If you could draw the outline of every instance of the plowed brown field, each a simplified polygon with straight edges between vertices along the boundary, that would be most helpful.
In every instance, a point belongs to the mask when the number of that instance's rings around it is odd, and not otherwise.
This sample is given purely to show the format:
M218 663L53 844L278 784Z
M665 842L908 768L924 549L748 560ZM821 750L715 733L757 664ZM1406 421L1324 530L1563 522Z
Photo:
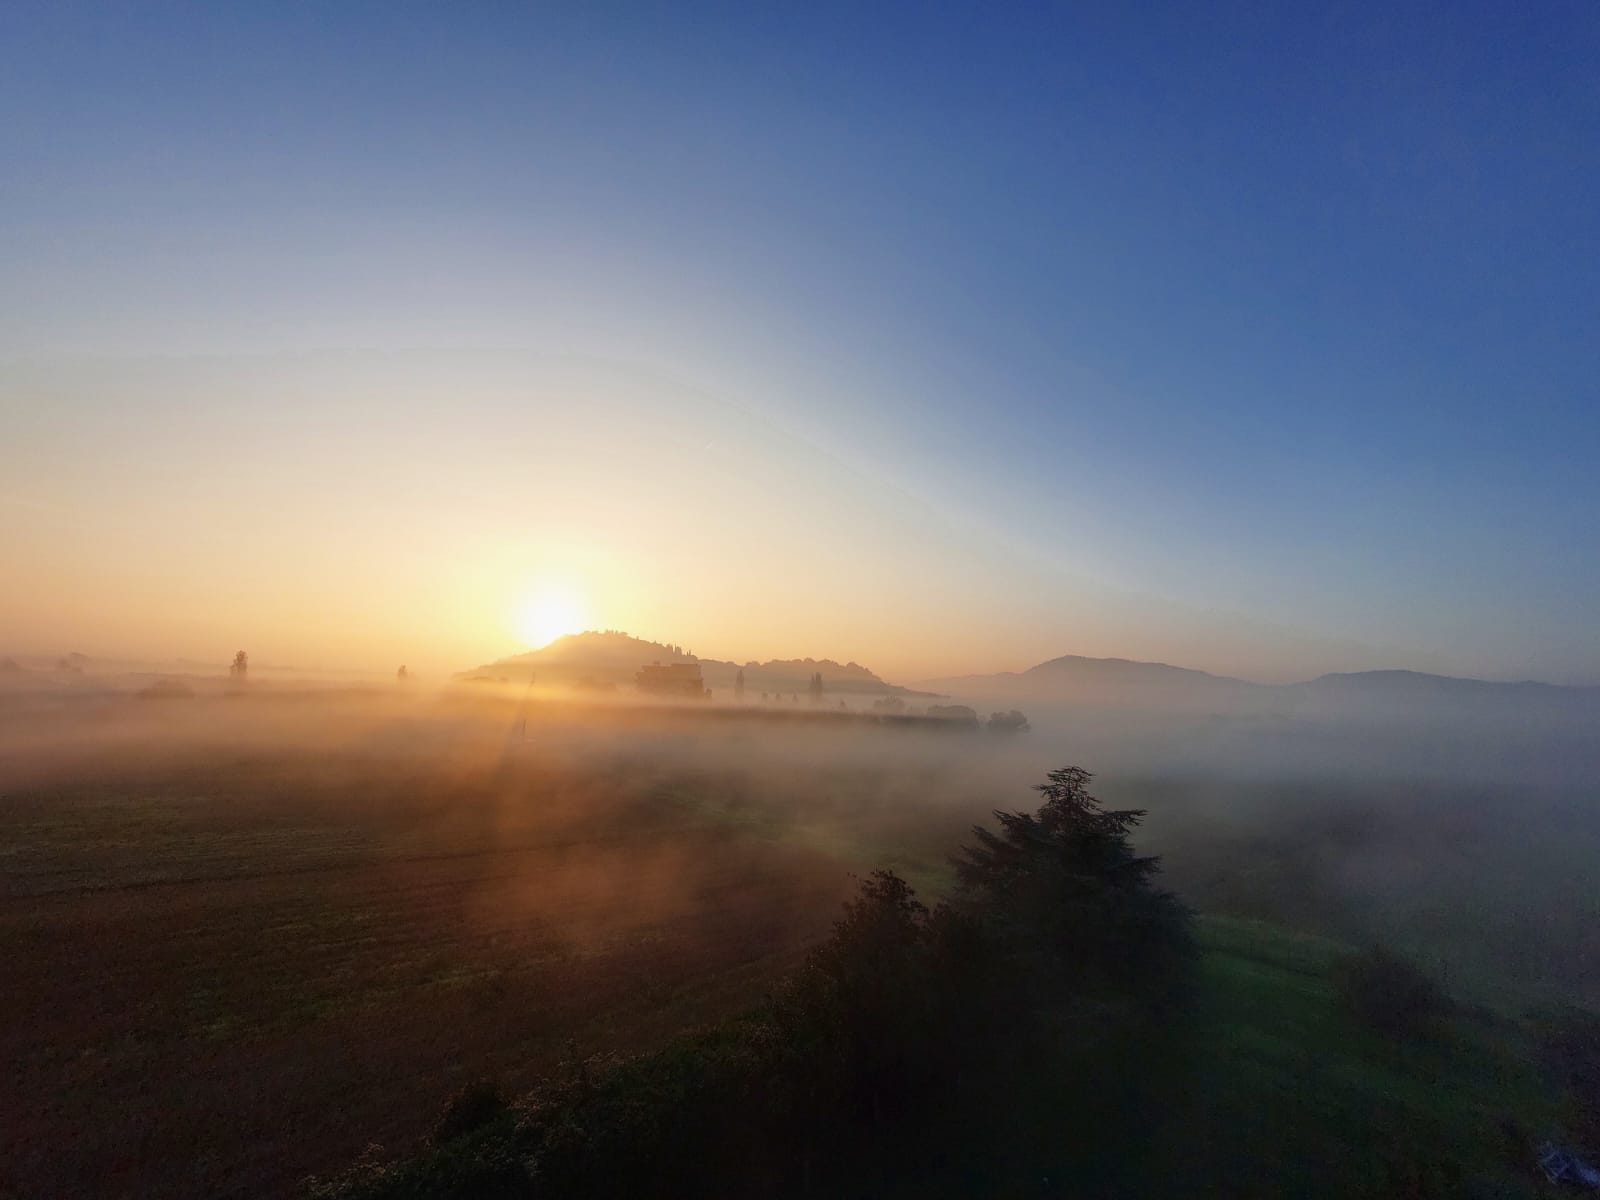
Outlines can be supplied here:
M339 737L290 739L285 733L191 739L133 734L32 760L15 744L0 789L0 1059L0 1196L250 1196L291 1192L305 1175L339 1168L376 1140L399 1152L423 1135L449 1092L477 1076L523 1087L575 1043L586 1051L634 1051L749 1005L826 929L852 882L846 866L805 843L772 836L759 820L741 820L748 776L684 765L657 742L627 748L505 742L502 725L392 729L379 723Z

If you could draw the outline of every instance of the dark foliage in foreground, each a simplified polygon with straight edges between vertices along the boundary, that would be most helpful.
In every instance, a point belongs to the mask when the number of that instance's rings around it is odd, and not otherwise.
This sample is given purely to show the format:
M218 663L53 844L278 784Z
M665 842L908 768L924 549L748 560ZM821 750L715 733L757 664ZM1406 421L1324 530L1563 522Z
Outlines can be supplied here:
M1563 1089L1567 1100L1569 1131L1579 1145L1589 1149L1600 1148L1600 1014L1569 1006L1539 1013L1535 1023L1546 1068Z
M1152 884L1156 860L1136 856L1127 840L1142 813L1104 811L1087 792L1088 773L1072 768L1052 773L1037 813L998 812L999 832L977 829L978 844L963 851L955 896L930 911L899 876L880 870L865 881L828 938L758 1012L650 1056L619 1063L571 1062L510 1109L488 1088L461 1094L441 1120L431 1153L391 1166L368 1157L337 1178L311 1184L316 1197L1033 1194L1060 1191L1068 1162L1076 1180L1094 1172L1112 1188L1119 1163L1106 1146L1129 1147L1150 1110L1142 1093L1173 1059L1172 1024L1162 1017L1183 999L1193 957L1188 910Z
M437 1145L443 1145L492 1123L508 1112L508 1106L499 1086L491 1080L480 1080L465 1086L448 1101L431 1135L431 1141Z

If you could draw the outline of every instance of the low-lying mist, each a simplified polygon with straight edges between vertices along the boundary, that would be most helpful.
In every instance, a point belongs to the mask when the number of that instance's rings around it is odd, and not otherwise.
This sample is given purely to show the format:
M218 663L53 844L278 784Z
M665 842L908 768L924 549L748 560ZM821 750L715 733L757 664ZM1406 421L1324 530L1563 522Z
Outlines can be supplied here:
M23 1194L69 1188L88 1195L122 1171L146 1194L280 1194L307 1171L423 1135L426 1112L392 1084L401 1077L440 1097L475 1075L526 1088L574 1045L623 1053L746 1009L826 933L860 876L886 865L931 899L951 884L950 854L993 809L1034 808L1031 786L1065 763L1089 767L1104 803L1149 810L1135 843L1164 857L1165 881L1195 908L1390 946L1426 964L1458 996L1516 1008L1568 999L1600 1003L1594 873L1600 830L1587 786L1593 747L1563 730L1166 711L1107 705L1032 706L1030 732L830 710L562 697L512 688L297 689L254 685L152 694L114 686L0 693L0 950L21 969L0 1001L0 1055L20 1097L48 1090L50 1105L0 1104L0 1150ZM163 1120L143 1131L119 1115L152 1102ZM50 1152L71 1137L71 1162Z
M186 869L125 838L128 862L82 822L134 820L114 799L145 781L169 789L207 780L215 792L204 815L221 848L253 823L305 822L328 831L316 855L354 839L396 854L590 838L598 826L636 846L695 830L800 849L851 870L890 864L926 890L946 883L946 855L990 809L1031 806L1030 785L1066 762L1090 768L1107 803L1149 809L1142 844L1164 856L1169 882L1197 908L1261 917L1358 941L1385 940L1434 965L1461 988L1488 996L1600 998L1590 864L1600 850L1600 820L1591 807L1597 748L1587 729L1555 723L1489 727L1479 718L1198 713L1076 704L1031 709L1032 732L1008 737L956 728L889 728L870 721L691 705L645 706L459 688L442 693L286 692L153 703L108 693L92 704L39 707L12 695L0 732L9 852L5 891L181 874ZM107 788L98 815L61 830L46 819L52 793ZM677 847L671 861L691 873L693 854ZM266 796L244 787L255 776L273 781Z

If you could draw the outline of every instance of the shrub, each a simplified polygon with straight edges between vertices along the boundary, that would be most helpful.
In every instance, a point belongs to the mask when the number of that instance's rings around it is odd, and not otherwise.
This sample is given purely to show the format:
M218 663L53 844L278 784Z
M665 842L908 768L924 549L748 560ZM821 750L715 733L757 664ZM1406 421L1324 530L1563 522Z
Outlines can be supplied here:
M508 1111L508 1103L498 1084L491 1080L478 1080L463 1087L448 1100L432 1132L431 1139L435 1145L443 1145L492 1122Z
M1440 985L1413 963L1386 949L1377 946L1344 960L1334 977L1342 1005L1363 1026L1390 1038L1410 1038L1433 1032L1452 1009L1452 1003Z
M986 725L991 733L1002 734L1012 734L1028 732L1030 725L1025 715L1021 711L1013 709L1005 712L993 712Z
M925 715L931 718L963 728L978 728L979 720L976 711L966 705L930 705Z

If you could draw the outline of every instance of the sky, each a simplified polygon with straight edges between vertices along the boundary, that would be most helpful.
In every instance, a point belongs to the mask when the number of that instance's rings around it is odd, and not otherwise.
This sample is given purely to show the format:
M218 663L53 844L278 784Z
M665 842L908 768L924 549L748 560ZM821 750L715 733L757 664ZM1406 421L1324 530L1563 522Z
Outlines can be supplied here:
M0 651L226 659L243 645L257 662L445 672L519 650L562 624L623 628L719 658L853 658L902 679L1021 667L1065 653L1149 658L1269 680L1379 667L1599 684L1600 496L1600 10L1591 4L1057 5L33 4L0 6Z

